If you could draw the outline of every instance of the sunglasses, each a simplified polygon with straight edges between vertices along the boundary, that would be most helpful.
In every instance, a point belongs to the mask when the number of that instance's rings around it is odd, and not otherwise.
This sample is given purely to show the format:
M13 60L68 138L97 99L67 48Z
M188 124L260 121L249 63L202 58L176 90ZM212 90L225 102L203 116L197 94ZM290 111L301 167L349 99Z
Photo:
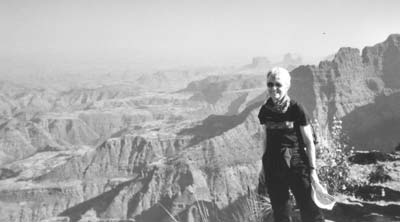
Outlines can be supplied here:
M272 88L275 86L278 88L281 88L283 86L281 85L283 84L279 83L268 82L267 85L267 87Z

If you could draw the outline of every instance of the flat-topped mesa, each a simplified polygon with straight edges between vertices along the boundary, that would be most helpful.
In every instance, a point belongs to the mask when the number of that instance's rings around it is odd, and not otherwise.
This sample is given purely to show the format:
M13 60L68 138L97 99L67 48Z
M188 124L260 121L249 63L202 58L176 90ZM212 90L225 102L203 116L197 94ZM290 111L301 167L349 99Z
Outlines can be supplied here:
M268 59L267 57L253 57L252 62L251 66L252 65L254 67L268 67L272 64L271 63Z

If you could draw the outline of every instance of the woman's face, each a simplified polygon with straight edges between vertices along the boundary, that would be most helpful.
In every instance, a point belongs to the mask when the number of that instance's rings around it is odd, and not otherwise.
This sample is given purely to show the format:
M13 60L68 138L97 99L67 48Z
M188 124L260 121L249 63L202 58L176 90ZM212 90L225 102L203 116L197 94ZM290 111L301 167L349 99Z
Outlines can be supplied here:
M274 76L272 76L267 79L267 84L268 92L270 96L273 100L277 101L284 97L287 94L289 87L290 84L278 75Z

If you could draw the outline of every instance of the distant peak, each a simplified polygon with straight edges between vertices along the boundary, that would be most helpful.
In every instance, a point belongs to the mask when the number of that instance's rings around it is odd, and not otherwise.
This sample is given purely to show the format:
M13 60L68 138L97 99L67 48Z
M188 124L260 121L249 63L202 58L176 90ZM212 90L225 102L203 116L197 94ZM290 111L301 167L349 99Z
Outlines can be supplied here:
M360 49L350 47L342 47L339 49L337 54L345 54L354 53L358 53L358 55L360 51L358 50Z
M355 56L360 56L360 50L356 48L346 47L341 47L337 53L336 53L334 57L334 61L342 60L347 58L351 58Z
M400 42L400 34L392 34L390 35L389 35L387 39L386 38L385 42L391 42L399 44Z

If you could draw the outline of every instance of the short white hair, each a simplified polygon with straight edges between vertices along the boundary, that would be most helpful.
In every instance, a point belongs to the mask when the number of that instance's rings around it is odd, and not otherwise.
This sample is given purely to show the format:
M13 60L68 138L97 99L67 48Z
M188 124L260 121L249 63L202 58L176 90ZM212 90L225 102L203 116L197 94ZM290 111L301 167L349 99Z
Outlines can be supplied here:
M289 71L284 68L280 67L274 67L267 73L266 78L267 76L267 81L271 78L276 77L274 78L280 77L278 78L282 79L283 83L288 84L288 86L290 86L291 78Z

